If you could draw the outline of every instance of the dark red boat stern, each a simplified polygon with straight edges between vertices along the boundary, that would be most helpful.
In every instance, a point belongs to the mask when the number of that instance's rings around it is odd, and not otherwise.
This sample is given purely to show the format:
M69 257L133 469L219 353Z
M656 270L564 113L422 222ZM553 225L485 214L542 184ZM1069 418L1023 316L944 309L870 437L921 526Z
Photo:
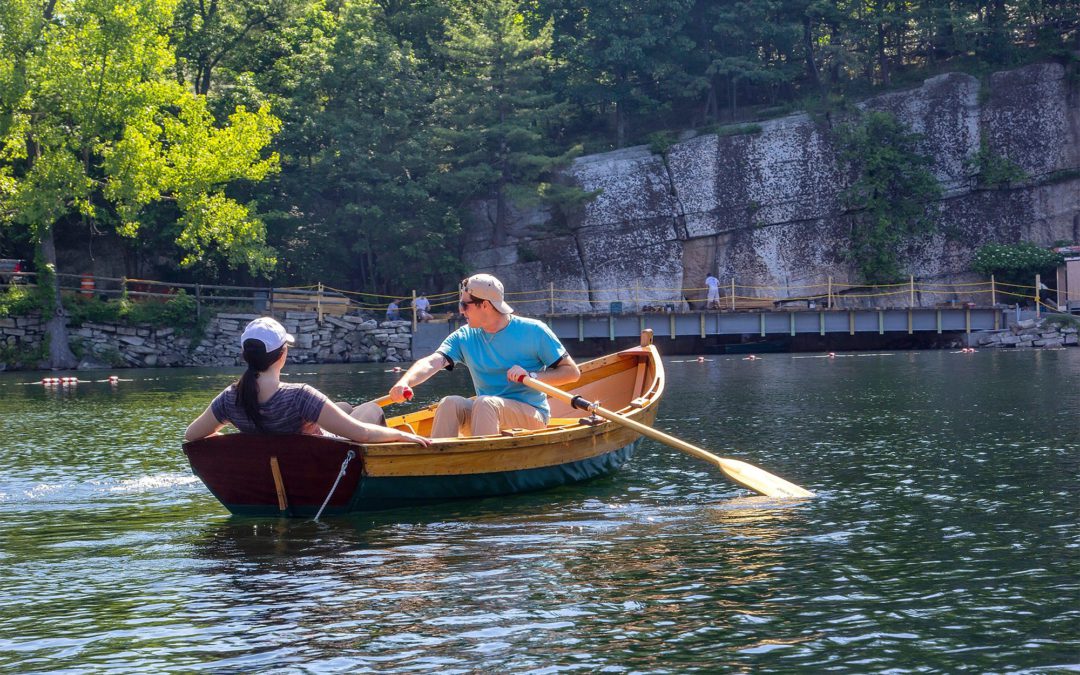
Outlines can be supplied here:
M314 515L330 492L349 451L353 450L356 456L351 459L327 506L325 513L346 512L363 474L363 460L360 446L338 439L306 435L269 435L233 433L215 436L187 443L183 447L194 472L230 512L240 515Z

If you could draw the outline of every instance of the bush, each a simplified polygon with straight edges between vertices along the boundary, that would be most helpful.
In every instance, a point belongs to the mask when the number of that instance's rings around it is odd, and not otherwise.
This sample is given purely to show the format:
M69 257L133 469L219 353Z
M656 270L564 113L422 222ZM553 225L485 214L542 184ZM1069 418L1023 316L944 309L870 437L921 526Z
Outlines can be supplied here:
M1016 244L990 244L980 247L975 255L972 267L975 272L987 276L993 275L996 281L1023 286L1033 286L1036 274L1041 274L1044 279L1051 279L1056 267L1065 262L1062 255L1028 242L1021 242Z
M92 297L70 296L64 299L65 307L69 314L72 325L80 325L87 322L102 323L146 324L163 327L172 327L184 331L191 331L199 328L199 322L196 317L196 300L181 290L166 302L144 301L135 302L125 297L115 300L101 300Z
M1066 328L1071 327L1076 328L1080 328L1080 317L1064 314L1048 314L1045 319L1046 323L1058 326L1060 328Z
M45 308L39 293L36 288L18 284L10 284L4 292L0 294L0 316L25 315L35 311L41 311Z
M1028 175L1020 166L1008 158L998 155L991 150L987 142L983 140L977 153L969 162L969 166L977 175L977 182L980 187L996 188L1005 187L1027 179Z

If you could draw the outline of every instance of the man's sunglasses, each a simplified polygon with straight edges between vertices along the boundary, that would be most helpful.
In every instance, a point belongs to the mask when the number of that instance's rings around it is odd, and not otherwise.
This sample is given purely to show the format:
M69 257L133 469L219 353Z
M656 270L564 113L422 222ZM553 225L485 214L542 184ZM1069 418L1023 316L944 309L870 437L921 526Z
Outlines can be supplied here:
M459 306L461 311L465 311L468 305L478 305L486 301L482 299L473 299L469 301L459 301Z

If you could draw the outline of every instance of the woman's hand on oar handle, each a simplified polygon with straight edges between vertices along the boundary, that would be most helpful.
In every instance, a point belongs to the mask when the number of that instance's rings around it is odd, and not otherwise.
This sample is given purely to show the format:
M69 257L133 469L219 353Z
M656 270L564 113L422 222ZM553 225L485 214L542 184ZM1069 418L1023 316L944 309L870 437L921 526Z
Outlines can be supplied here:
M375 400L376 404L382 407L392 404L411 400L413 396L413 390L409 387L395 385L388 394Z
M768 472L740 460L722 458L689 443L663 433L648 426L602 407L599 404L551 386L530 377L522 377L522 384L579 409L587 411L631 429L636 432L715 465L730 479L747 488L769 497L784 498L813 497L813 493Z

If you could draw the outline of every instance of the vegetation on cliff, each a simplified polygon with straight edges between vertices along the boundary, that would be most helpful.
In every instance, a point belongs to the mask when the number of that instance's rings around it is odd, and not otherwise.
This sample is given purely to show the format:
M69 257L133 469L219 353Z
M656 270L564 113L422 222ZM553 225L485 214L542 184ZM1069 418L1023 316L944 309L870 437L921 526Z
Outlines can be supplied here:
M850 260L859 270L865 282L872 284L896 282L901 278L900 260L903 244L915 237L933 230L932 204L942 193L939 183L930 170L931 158L918 151L920 136L906 130L893 115L882 112L868 112L856 123L842 127L839 132L842 158L854 172L852 184L841 196L845 204L853 213L852 220Z
M1063 255L1027 242L1021 242L1017 244L990 244L980 247L976 252L973 265L975 271L986 276L995 276L995 281L1022 286L1031 286L1037 274L1042 275L1044 280L1052 281L1056 268L1064 263Z

